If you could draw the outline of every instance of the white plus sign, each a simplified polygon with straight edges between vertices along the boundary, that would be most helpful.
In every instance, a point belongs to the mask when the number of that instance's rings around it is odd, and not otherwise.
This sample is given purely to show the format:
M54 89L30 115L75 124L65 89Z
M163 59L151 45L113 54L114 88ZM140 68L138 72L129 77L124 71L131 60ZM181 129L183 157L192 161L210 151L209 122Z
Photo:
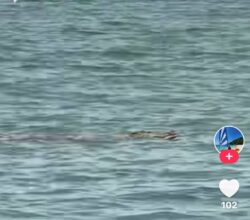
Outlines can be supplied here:
M229 161L232 157L233 157L229 152L226 157L228 158Z

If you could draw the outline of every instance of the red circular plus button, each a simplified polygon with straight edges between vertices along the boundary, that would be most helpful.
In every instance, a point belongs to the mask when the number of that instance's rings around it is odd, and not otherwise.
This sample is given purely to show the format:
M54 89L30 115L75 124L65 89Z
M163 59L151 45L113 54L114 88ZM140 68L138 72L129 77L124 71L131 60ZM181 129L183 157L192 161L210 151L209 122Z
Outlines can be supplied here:
M239 157L239 155L237 151L235 150L230 149L226 150L222 150L220 153L220 159L222 163L229 164L236 163L238 161Z

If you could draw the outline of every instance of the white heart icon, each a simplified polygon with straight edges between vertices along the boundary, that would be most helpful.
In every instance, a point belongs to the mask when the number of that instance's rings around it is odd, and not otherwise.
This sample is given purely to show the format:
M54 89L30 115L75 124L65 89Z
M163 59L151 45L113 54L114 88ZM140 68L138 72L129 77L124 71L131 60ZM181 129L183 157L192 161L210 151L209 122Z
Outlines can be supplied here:
M226 196L230 198L231 197L237 193L239 189L240 186L238 181L234 179L229 181L230 180L223 179L225 180L221 180L219 184L220 191Z

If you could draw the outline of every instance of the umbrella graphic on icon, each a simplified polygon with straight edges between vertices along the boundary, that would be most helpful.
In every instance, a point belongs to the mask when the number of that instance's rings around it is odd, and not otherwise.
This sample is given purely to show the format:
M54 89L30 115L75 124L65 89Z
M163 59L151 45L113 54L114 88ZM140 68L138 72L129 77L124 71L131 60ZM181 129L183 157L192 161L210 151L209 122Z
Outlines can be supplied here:
M217 131L214 137L214 143L215 149L219 152L220 156L220 160L224 163L235 163L237 162L239 158L239 154L242 150L244 146L244 138L243 134L238 128L231 126L224 126Z

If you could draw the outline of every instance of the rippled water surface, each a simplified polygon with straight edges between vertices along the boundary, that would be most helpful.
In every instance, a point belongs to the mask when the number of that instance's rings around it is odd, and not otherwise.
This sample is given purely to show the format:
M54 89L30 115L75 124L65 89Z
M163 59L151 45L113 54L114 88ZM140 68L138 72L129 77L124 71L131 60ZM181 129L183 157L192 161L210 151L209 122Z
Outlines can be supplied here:
M250 2L246 0L239 1L161 0L152 1L112 0L108 1L100 0L39 1L21 0L15 5L9 0L0 1L0 132L4 134L81 134L100 137L78 142L50 141L27 141L17 142L5 141L0 143L0 219L7 220L17 219L48 220L108 220L112 219L127 220L160 220L171 219L226 220L231 219L248 220L250 215L249 188L250 181L249 150L246 146L237 165L224 166L219 163L218 156L213 147L213 135L218 128L228 124L235 125L243 131L247 142L249 138L250 112L249 92L250 50ZM174 130L180 135L177 141L153 140L113 140L112 135L138 130L148 130L159 131ZM218 190L218 183L223 178L237 178L241 185L240 191L232 200L239 201L238 210L222 210L220 202L226 200Z

